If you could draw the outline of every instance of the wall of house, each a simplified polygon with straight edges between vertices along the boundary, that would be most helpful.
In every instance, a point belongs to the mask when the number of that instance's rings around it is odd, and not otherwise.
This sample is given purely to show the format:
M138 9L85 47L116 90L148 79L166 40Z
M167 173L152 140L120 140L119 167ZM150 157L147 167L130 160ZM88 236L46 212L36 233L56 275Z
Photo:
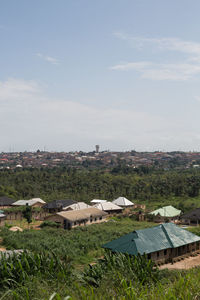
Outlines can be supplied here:
M181 219L181 223L183 224L192 225L199 225L200 224L200 220L196 219L196 220L185 219Z
M6 220L22 220L23 218L23 216L22 211L12 211L6 212L5 210L4 214L6 215ZM38 212L34 212L33 210L32 215L32 219L37 220L42 220L40 221L44 220L44 218L49 214L46 212L42 212L44 211Z
M65 219L58 215L52 215L47 217L46 216L45 220L54 221L52 222L60 223L63 228L66 227L67 227L66 229L74 228L76 227L83 226L87 225L100 223L105 221L106 217L107 216L99 217L94 217L90 219L81 220L73 221L73 222L66 219L66 222L64 221Z
M101 223L105 221L106 217L107 216L101 216L103 217L99 216L101 217L93 217L92 219L88 219L84 221L80 221L72 222L71 223L72 228L82 226L88 225Z
M111 214L115 214L122 213L122 210L105 210L105 212L111 215Z
M33 203L32 207L42 207L46 204L38 202L34 204Z
M145 210L146 209L146 205L144 204L134 204L134 209L139 208Z
M188 253L188 254L198 250L200 250L200 242L196 242L186 245L180 247L167 249L155 252L151 252L153 253L147 255L148 258L154 261L164 262L169 260L183 255Z
M1 217L3 218L0 218L0 227L1 227L5 225L5 217Z
M14 211L7 212L5 210L4 214L6 215L6 220L21 220L23 219L22 212L20 211L16 212L18 211L14 212Z
M14 206L11 205L2 205L1 207L0 205L0 209L10 208Z

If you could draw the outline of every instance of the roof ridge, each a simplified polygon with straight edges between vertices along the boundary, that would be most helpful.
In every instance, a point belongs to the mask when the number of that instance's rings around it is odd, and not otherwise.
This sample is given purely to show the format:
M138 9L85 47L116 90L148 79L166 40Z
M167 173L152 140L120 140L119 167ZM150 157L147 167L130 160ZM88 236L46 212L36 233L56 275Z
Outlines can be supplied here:
M173 242L171 240L165 227L164 224L161 224L161 226L166 237L168 241L171 246L171 248L174 248Z

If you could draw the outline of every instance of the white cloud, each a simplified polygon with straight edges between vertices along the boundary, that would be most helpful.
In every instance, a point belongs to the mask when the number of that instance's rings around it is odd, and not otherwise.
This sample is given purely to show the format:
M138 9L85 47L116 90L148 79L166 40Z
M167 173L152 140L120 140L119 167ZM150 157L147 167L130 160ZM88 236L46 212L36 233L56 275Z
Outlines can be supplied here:
M119 70L124 71L133 70L137 71L141 74L141 78L156 80L177 80L182 81L190 79L200 74L200 43L193 42L189 41L185 41L177 38L153 38L133 37L118 31L115 35L116 37L126 41L130 42L132 46L140 50L155 48L157 52L166 51L173 51L185 54L185 58L181 58L182 62L177 63L172 61L171 62L161 63L156 62L157 57L154 53L154 61L146 61L130 62L122 63L115 65L110 68L112 70ZM177 56L174 58L177 59Z
M200 56L200 43L189 41L185 41L178 38L172 38L174 37L166 38L154 38L134 37L130 36L121 32L117 32L119 33L114 33L115 36L123 40L129 41L133 47L140 48L146 47L148 44L149 48L154 46L161 50L168 50L181 52L189 54L194 54L198 56Z
M171 80L182 81L187 80L191 78L195 75L199 75L200 73L200 65L196 65L187 63L171 64L159 64L151 62L129 62L127 63L122 63L114 66L109 69L114 70L118 70L125 71L134 70L140 73L141 74L141 78L155 80Z
M1 147L8 145L14 145L16 150L33 149L42 148L45 144L48 149L66 150L83 149L89 150L91 146L99 143L107 148L124 149L136 147L137 145L144 146L150 144L154 133L157 137L157 128L162 128L166 122L163 118L145 112L128 109L110 108L105 109L83 104L66 99L53 99L46 96L37 82L14 79L10 79L0 83L0 101L1 105L0 116L0 125ZM153 134L148 134L150 129ZM0 151L5 150L1 148Z
M35 55L42 59L54 65L59 65L60 63L61 62L57 59L53 57L46 55L40 54L42 53L38 53Z
M6 81L4 81L0 82L0 101L10 100L19 99L23 99L27 97L28 96L29 98L31 94L34 94L40 92L40 88L38 84L35 81L31 80L27 81L29 80L18 79L10 78Z
M63 150L67 151L81 149L86 151L93 149L93 145L99 143L104 149L121 150L133 149L142 150L149 150L161 149L170 150L179 149L186 150L193 149L195 145L199 146L199 139L200 133L197 126L191 125L176 116L174 120L172 116L163 117L158 113L150 113L125 107L121 108L109 107L96 107L65 99L50 98L46 96L41 86L36 81L28 81L20 79L8 79L10 80L0 82L0 102L1 106L0 115L0 125L1 147L0 151L8 151L11 144L16 151L20 151L41 148L45 145L48 150Z

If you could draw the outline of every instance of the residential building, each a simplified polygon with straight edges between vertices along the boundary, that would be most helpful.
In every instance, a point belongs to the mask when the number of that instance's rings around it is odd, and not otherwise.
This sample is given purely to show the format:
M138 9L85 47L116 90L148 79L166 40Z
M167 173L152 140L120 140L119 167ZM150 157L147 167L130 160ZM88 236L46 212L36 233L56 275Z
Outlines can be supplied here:
M72 204L62 208L64 209L62 210L66 211L75 210L79 210L93 207L89 205L84 202L78 202L73 204Z
M180 217L181 223L191 225L199 225L200 223L200 208L197 208L189 212L184 214Z
M62 228L66 229L70 229L75 227L88 225L96 223L100 223L105 221L107 214L107 213L96 208L92 207L93 208L88 208L80 210L69 211L65 211L57 212L56 214L49 216L46 217L45 220L52 221L58 223Z
M46 203L43 207L44 210L50 212L48 213L53 213L58 212L63 210L63 208L77 203L76 201L69 199L66 199L62 200L56 200Z
M174 207L170 205L169 206L165 206L156 210L153 211L149 213L150 215L154 216L154 221L157 222L162 222L167 220L169 221L177 219L180 215L181 214L181 210L179 210Z
M123 209L124 208L122 208L119 206L113 203L108 201L108 202L99 203L94 205L94 207L98 208L99 209L108 213L108 214L121 213Z
M112 201L112 203L113 203L120 206L124 208L131 207L135 206L133 205L135 204L126 198L124 197L118 197L118 198Z
M32 198L34 199L26 200L19 200L13 203L12 206L26 206L26 205L34 207L43 207L46 203L46 202L39 198Z
M194 252L200 249L200 237L172 223L166 223L153 227L134 231L108 243L102 246L104 248L109 249L114 252L125 253L132 255L142 255L146 254L148 258L158 262L167 262L173 259L173 258Z
M0 197L0 209L8 208L12 206L12 205L16 200L9 198L5 196L1 196L3 197Z

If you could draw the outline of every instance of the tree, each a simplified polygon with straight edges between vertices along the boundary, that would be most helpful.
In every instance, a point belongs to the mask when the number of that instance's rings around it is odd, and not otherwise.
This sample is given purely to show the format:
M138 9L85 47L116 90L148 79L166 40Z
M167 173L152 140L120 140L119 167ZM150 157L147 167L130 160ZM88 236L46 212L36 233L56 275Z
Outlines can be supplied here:
M23 212L23 216L27 221L29 225L32 221L32 207L28 205L28 204L27 202L25 210Z

